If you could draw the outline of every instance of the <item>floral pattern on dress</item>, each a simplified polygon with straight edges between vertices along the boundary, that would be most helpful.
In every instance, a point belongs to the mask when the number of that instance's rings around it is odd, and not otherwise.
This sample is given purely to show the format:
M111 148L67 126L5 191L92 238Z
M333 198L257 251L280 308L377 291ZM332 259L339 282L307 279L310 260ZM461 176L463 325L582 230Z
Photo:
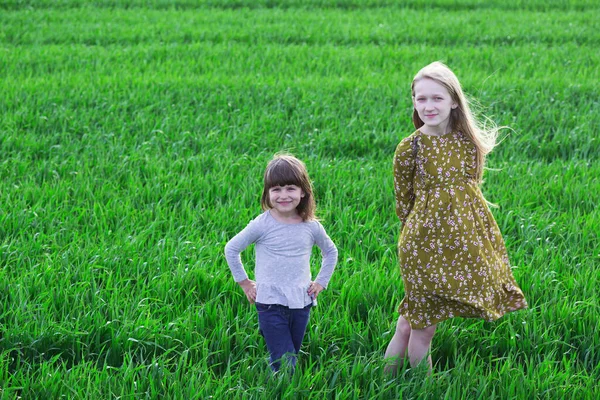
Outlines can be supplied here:
M409 321L412 329L422 329L452 317L482 318L489 321L496 320L506 313L527 307L527 303L513 276L503 237L476 181L476 148L470 140L459 132L452 132L442 136L429 136L417 131L399 143L394 156L394 182L396 198L396 212L403 225L398 244L399 261L405 289L405 296L397 310Z

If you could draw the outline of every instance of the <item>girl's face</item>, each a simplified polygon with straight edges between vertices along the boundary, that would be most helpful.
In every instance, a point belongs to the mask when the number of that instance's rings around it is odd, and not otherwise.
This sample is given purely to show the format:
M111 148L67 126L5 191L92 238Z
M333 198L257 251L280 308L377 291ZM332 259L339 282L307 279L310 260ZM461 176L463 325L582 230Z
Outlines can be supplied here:
M286 185L284 186L274 186L269 189L269 202L273 209L282 216L293 216L298 214L296 209L302 199L305 195L304 191L299 186L293 185Z
M424 126L420 128L421 132L431 135L441 135L449 133L449 123L451 110L457 107L450 94L444 86L431 79L425 78L417 81L414 86L414 90L413 105L420 118L424 123Z

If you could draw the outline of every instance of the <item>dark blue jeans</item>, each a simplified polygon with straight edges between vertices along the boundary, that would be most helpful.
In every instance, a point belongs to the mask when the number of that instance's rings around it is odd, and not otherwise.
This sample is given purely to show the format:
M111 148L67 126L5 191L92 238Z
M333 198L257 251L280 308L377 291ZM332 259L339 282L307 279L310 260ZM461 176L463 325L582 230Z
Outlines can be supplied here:
M311 304L301 309L293 309L277 304L266 304L256 303L256 308L258 312L259 324L259 328L262 335L265 339L268 350L270 354L271 367L274 371L278 371L281 366L281 360L287 361L293 372L296 364L296 356L300 349L309 319Z

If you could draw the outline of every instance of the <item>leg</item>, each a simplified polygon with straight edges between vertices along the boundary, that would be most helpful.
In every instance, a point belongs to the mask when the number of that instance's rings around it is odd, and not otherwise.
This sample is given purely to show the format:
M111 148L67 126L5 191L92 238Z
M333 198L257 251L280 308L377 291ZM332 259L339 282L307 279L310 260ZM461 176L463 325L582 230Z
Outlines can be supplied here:
M394 374L396 373L398 368L403 362L409 342L411 332L411 328L407 320L402 316L400 316L397 323L394 335L387 347L384 357L384 359L389 359L386 364L383 372Z
M293 343L296 354L299 353L309 320L311 305L309 305L301 309L296 309L290 310L291 312L290 329Z
M410 338L408 345L408 351L411 367L415 368L422 362L425 357L427 357L427 361L430 373L432 368L432 361L430 351L431 342L436 329L436 324L423 329L414 329L411 331Z
M260 330L264 338L270 354L271 367L274 371L278 371L281 366L281 360L284 355L288 353L294 353L295 350L289 325L289 308L278 305L269 305L256 303L256 307L258 312ZM295 358L290 362L295 365Z

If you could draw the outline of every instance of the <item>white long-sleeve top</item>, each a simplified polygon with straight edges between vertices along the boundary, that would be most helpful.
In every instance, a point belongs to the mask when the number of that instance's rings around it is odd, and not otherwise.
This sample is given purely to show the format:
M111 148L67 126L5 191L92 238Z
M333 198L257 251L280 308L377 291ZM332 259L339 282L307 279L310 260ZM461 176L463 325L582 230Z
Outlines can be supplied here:
M256 302L266 304L280 304L293 309L302 308L313 302L307 292L311 280L310 265L310 258L313 246L317 245L321 250L322 256L322 264L315 281L326 289L337 263L337 248L318 221L309 221L291 224L278 221L271 215L270 211L266 211L253 220L239 233L229 241L225 247L225 255L230 269L236 282L244 281L248 276L241 261L240 253L251 244L255 242L255 279L257 287L257 295Z

